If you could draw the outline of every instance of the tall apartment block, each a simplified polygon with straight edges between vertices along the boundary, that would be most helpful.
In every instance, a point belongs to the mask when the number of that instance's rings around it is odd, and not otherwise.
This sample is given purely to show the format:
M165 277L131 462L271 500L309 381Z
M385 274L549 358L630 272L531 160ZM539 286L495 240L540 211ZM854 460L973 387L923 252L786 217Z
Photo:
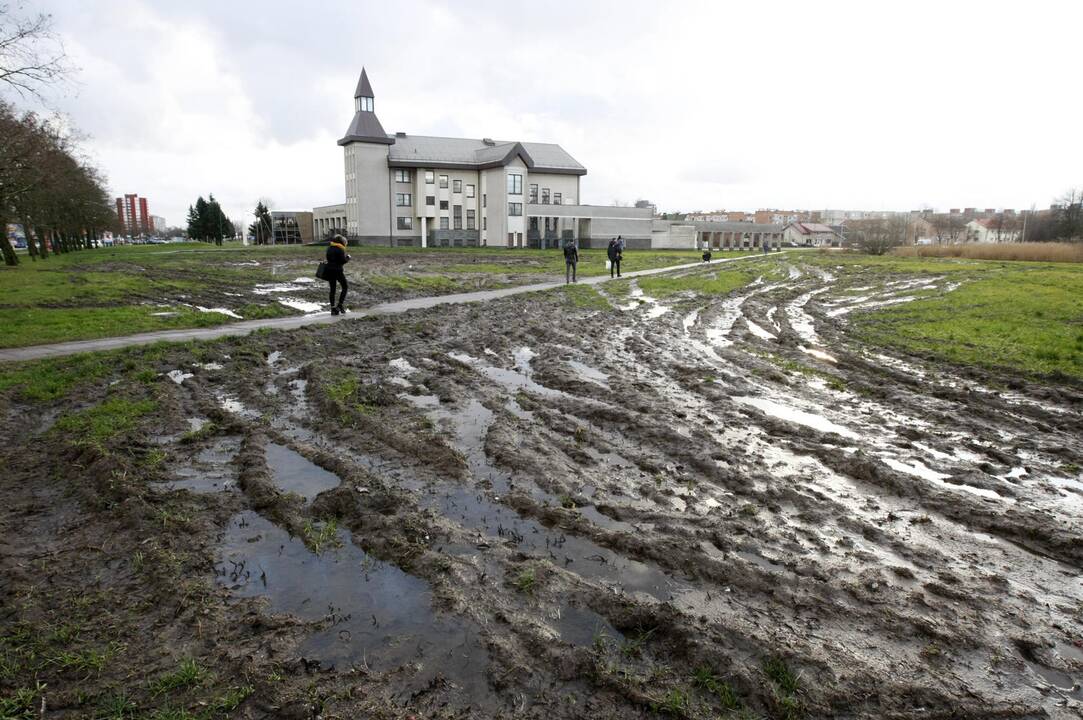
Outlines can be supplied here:
M140 197L136 194L125 194L123 198L115 198L117 214L123 226L125 234L135 236L148 233L154 230L154 225L152 217L149 212L147 199Z

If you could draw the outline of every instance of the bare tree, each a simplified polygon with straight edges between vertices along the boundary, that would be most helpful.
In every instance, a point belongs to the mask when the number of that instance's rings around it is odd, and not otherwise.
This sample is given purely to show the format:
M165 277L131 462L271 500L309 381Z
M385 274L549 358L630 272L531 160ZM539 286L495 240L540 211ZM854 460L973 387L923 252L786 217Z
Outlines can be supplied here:
M872 255L882 255L892 248L903 244L907 241L908 227L908 218L900 213L887 218L872 218L847 222L848 240L865 252Z
M27 13L24 4L0 4L0 83L24 98L31 97L41 100L43 89L65 78L72 70L62 44L54 31L52 15L44 13Z

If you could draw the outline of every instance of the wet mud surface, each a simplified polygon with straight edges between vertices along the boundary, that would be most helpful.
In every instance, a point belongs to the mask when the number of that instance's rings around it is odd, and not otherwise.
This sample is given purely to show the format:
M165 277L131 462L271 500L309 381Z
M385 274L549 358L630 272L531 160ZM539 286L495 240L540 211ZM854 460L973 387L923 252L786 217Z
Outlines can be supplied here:
M149 672L166 672L162 657L202 656L219 678L243 677L250 692L231 714L246 717L452 717L1075 718L1083 700L1083 388L946 365L861 344L852 328L863 312L952 289L950 277L881 274L790 257L756 264L763 277L729 295L648 297L634 284L603 311L579 309L549 294L225 341L203 347L198 363L179 348L159 356L154 429L127 451L148 481L110 487L119 462L84 448L62 452L66 473L27 445L16 450L4 524L5 606L25 597L46 576L52 589L94 583L163 607L132 611L165 642L126 638L127 652ZM132 682L133 673L52 676L59 715L85 712L70 682L98 691ZM134 571L133 553L171 547L179 559L175 574ZM7 629L57 614L55 595L7 613ZM59 411L10 403L5 423L45 423ZM199 606L174 605L179 577L201 588ZM82 559L42 568L40 556ZM151 470L145 460L153 448L164 454ZM187 520L163 522L162 507ZM197 707L196 694L170 698Z

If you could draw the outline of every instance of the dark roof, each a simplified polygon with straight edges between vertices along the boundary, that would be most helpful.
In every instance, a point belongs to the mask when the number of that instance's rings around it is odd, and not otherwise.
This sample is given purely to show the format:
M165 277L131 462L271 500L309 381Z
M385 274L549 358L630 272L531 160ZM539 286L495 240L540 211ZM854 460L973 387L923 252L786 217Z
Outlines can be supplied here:
M357 111L343 138L338 141L338 145L345 145L351 142L360 142L393 145L396 139L388 136L374 112Z
M355 98L360 97L375 97L365 69L363 68L355 93Z
M551 173L585 175L586 169L557 144L508 141L486 141L482 139L454 138L406 135L396 137L389 154L389 165L393 167L419 167L483 169L505 165L518 155L531 170Z

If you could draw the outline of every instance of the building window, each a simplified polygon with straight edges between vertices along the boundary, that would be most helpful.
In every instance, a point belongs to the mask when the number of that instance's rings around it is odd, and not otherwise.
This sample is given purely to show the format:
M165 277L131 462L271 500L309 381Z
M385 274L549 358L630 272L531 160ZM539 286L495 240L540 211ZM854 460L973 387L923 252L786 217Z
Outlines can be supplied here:
M396 193L396 206L401 207L408 207L412 206L412 194L408 193Z
M562 205L562 193L554 193L553 198L553 205Z
M357 111L361 111L374 112L374 98L370 97L360 97L355 99L355 107Z
M397 217L397 228L400 230L412 230L412 217Z
M482 220L482 230L487 231L487 217L483 217Z
M541 204L550 204L550 192L549 188L543 188L541 192Z
M469 183L466 187L466 198L475 198L475 185Z
M441 200L440 202L440 206L439 206L441 210L448 210L449 206L449 201L445 200Z
M523 212L523 207L522 203L508 203L508 216L522 216Z
M462 181L458 179L455 180L453 180L453 187L452 189L454 193L462 193Z
M454 229L461 230L462 228L462 205L455 205L453 212L454 225Z
M533 204L537 204L538 200L538 184L529 184L529 193L528 202Z
M445 230L449 229L449 218L445 216L440 218L440 229Z
M445 175L439 175L439 187L443 189L449 188L448 187L449 176Z
M522 195L522 174L507 174L507 193L510 195Z
M434 184L435 176L433 171L425 171L425 184Z
M487 207L487 194L483 193L482 198L482 207L485 208Z
M411 182L410 170L400 169L395 170L395 181L401 183L407 183Z
M467 230L474 230L476 225L476 211L472 209L467 209Z
M426 205L429 206L435 206L436 199L435 196L434 196L428 195L430 196L426 196Z

